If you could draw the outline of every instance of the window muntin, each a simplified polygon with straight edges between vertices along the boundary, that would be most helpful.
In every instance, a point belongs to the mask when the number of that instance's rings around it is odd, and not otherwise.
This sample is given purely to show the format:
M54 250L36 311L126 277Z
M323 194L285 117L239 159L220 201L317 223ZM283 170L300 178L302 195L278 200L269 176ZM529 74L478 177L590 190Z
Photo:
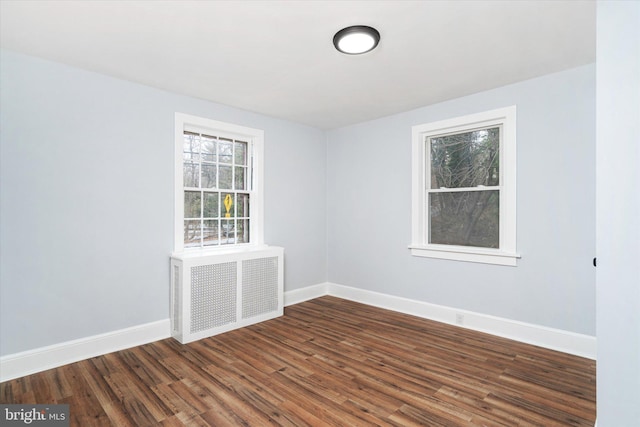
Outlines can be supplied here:
M516 254L515 241L516 207L515 200L515 106L413 127L413 141L412 242L410 246L412 255L437 258L509 265L515 265Z
M187 249L210 249L221 247L262 244L262 198L261 193L262 149L263 131L176 113L176 251Z

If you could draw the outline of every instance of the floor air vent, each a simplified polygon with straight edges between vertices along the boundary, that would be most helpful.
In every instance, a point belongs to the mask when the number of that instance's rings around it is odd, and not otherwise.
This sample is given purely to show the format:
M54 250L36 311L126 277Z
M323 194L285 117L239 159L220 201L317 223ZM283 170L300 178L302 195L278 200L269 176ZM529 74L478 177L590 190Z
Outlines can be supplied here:
M171 325L172 335L182 344L283 315L283 248L269 247L265 249L248 250L243 252L208 255L192 254L176 255L171 258L172 269L171 288Z

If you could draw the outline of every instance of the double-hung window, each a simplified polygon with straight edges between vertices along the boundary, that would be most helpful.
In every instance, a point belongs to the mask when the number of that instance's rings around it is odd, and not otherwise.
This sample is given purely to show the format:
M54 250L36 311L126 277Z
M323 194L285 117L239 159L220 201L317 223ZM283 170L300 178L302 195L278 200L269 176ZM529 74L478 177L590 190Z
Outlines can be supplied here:
M192 249L210 249L223 247L263 244L262 225L262 169L263 131L203 118L176 113L175 180L175 248L177 252Z
M515 143L516 129L515 118L517 109L514 106L412 127L413 136L412 242L410 246L413 255L445 259L507 265L515 265L517 256L516 251Z

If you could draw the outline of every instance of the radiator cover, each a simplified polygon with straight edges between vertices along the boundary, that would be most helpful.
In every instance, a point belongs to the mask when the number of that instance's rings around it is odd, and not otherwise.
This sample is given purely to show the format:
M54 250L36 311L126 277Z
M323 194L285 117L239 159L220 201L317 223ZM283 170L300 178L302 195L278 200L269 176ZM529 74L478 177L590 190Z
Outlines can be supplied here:
M270 247L204 255L199 253L175 254L171 257L171 332L173 337L182 343L186 343L277 317L283 315L283 248Z

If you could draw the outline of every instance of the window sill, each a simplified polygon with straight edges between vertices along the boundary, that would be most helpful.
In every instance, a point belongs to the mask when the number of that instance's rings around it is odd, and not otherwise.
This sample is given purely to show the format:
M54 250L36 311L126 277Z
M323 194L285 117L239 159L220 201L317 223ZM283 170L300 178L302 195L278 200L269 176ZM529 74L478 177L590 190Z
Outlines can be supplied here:
M187 248L181 251L177 251L170 254L174 258L181 259L196 258L217 255L228 255L265 250L270 248L270 246L263 244L254 244L248 243L246 244L241 244L229 246L223 246L200 248Z
M516 262L520 255L516 253L507 252L503 251L478 248L468 248L456 246L432 245L410 245L411 255L415 256L449 260L481 263L497 265L516 266Z

